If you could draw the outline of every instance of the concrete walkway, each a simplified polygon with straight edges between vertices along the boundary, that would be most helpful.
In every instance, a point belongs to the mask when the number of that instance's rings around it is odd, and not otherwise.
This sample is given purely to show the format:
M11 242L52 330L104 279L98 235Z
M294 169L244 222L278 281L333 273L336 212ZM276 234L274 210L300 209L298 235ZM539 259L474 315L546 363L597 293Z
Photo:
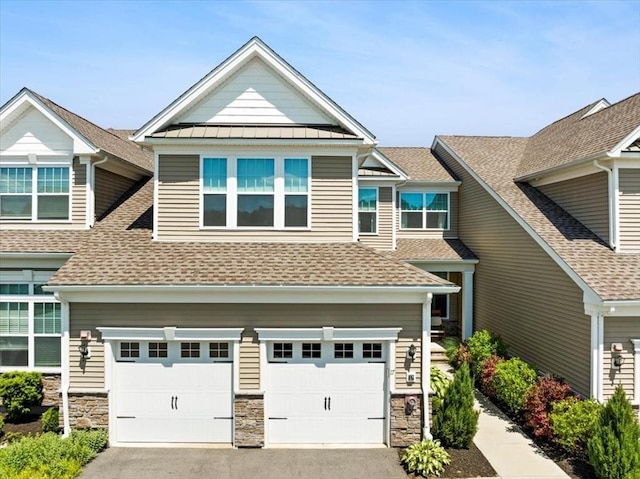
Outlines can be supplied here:
M541 451L524 433L487 399L480 393L476 391L476 405L480 410L479 424L478 431L474 439L474 443L487 459L501 479L569 479L569 476Z

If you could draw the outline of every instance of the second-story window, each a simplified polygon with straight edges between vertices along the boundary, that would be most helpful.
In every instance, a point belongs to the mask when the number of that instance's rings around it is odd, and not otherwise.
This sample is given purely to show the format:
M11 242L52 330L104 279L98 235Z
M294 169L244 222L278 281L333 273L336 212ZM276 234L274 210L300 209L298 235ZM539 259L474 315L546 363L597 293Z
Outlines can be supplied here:
M373 234L377 233L377 200L378 192L377 188L360 188L358 201L359 227L360 233L369 234Z
M39 220L43 221L60 220L69 220L69 196L70 190L69 167L1 167L0 172L0 218L12 220Z
M309 160L305 158L249 158L245 157L229 158L204 157L202 161L202 227L241 228L308 228L309 204Z
M401 229L445 230L449 229L449 197L448 193L426 193L402 192L400 196L401 224Z

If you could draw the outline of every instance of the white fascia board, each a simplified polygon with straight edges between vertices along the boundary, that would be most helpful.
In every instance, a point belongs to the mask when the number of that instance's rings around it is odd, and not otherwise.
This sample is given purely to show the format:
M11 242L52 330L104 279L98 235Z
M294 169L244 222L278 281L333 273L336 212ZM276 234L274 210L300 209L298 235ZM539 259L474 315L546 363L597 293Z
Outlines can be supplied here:
M3 268L12 269L31 269L50 268L59 269L72 255L72 253L44 253L0 252L0 263Z
M158 340L162 341L169 340L195 341L204 340L216 340L239 341L244 328L187 328L171 327L157 328L97 327L96 329L101 332L102 340Z
M253 139L249 138L245 139L217 139L213 138L207 139L164 138L163 138L147 138L144 143L151 146L175 145L193 145L211 147L209 146L222 147L249 146L260 146L313 147L360 147L364 144L362 139Z
M404 261L428 271L441 272L456 272L475 271L475 265L479 263L479 260L475 259L457 260L421 260L405 259Z
M636 317L640 316L640 299L634 300L612 300L590 303L585 301L585 313L590 315L599 313L603 314L607 317Z
M260 341L370 341L396 341L402 328L344 328L327 327L323 328L254 328Z
M540 174L529 180L529 184L535 187L538 187L578 178L602 172L604 170L595 167L592 160L587 163L583 163L578 165L574 165L551 172L551 174L544 173ZM607 159L606 155L600 155L599 159Z
M400 177L401 179L406 180L409 178L408 174L404 171L385 155L377 149L374 149L371 156L380 163Z
M396 183L403 180L397 176L391 177L366 176L358 176L358 182L366 182L368 186L379 186L374 183L380 183L379 187L380 186L391 186L387 183Z
M141 285L137 286L124 285L82 286L60 286L53 285L43 288L47 291L52 291L65 301L74 302L119 302L142 303L247 303L258 304L277 303L281 304L292 303L308 304L323 303L348 304L361 303L392 304L408 304L423 303L427 294L445 294L458 292L460 287L452 285L414 286L328 286L324 287L302 286L185 286L178 285L156 286Z
M6 106L0 114L0 125L2 125L4 119L8 117L13 111L26 103L28 103L36 109L59 128L73 140L74 148L74 154L96 154L100 150L96 146L45 105L27 89L23 89L15 98L4 106Z
M607 152L607 156L612 157L620 157L622 150L626 148L640 137L640 125L639 125L626 136L615 146Z
M489 195L519 224L554 262L565 272L583 292L584 297L589 299L589 302L595 302L600 301L600 297L553 249L512 207L481 178L459 157L455 151L448 147L449 146L436 135L432 146L435 150L436 145L441 145Z
M462 183L459 181L408 181L397 188L399 192L405 192L420 191L424 192L425 188L429 188L429 192L457 192L459 187Z
M605 108L610 106L611 104L604 98L603 98L597 102L594 106L581 117L581 119L598 112Z
M376 144L375 137L364 127L280 57L258 38L254 37L178 98L134 133L132 141L141 142L146 141L146 137L165 126L189 108L211 89L219 85L254 57L259 57L296 88L304 95L314 102L324 112L333 117L342 125L357 135L362 137L367 144Z

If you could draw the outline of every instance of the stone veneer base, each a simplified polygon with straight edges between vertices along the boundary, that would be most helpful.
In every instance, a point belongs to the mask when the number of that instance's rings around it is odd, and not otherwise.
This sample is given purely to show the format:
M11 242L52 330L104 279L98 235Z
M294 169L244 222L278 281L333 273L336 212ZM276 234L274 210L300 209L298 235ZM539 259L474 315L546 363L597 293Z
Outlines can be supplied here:
M69 392L69 420L71 428L91 428L108 427L109 411L107 393L79 392Z
M234 409L235 425L235 440L234 442L236 447L244 447L259 448L264 446L264 436L265 432L264 425L264 394L245 394L241 393L235 395Z
M406 394L391 394L390 419L390 447L405 447L421 440L422 432L422 416L423 400L421 392L413 394L417 399L417 403L411 414L406 414L404 400Z

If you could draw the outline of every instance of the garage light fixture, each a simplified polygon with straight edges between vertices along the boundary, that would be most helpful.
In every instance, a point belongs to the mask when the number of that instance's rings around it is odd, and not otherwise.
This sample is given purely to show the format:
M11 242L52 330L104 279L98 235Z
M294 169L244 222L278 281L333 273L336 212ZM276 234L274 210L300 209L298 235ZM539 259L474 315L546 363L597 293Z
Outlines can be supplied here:
M407 358L411 359L409 360L414 360L416 353L416 348L414 344L411 344L409 348L407 350Z

